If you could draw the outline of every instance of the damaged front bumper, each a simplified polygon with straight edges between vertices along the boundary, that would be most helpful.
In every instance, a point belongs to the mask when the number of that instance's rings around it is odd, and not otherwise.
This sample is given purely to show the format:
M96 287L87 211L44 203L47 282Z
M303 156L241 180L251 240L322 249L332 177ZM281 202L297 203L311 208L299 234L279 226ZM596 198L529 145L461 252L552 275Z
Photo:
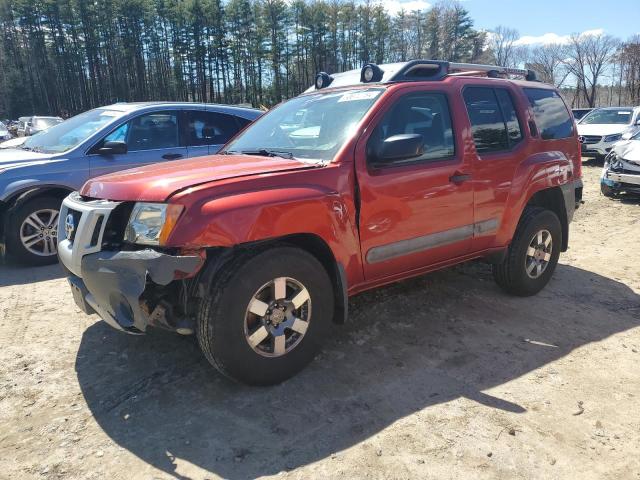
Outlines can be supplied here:
M144 294L150 290L157 292L177 279L193 275L202 267L203 259L199 256L173 256L148 249L139 251L100 252L84 256L81 261L81 277L69 272L68 279L76 304L87 314L96 313L112 327L133 334L143 334L149 325L168 329L187 334L193 332L193 323L189 316L174 315L168 303L160 301L161 295L150 295L147 299Z
M607 159L604 166L601 177L601 184L607 186L612 191L616 193L624 193L640 194L640 164L633 162L627 161L612 154Z
M63 201L60 213L58 244L58 255L61 263L67 272L75 302L86 314L97 313L112 327L133 334L144 333L147 326L152 325L166 328L182 333L191 333L193 329L193 315L188 311L185 282L179 281L194 276L204 264L204 252L173 255L149 248L140 250L124 250L120 247L114 247L111 241L114 237L122 238L122 218L128 219L128 210L121 210L126 204L104 200L85 200L74 192ZM175 311L181 306L181 312Z

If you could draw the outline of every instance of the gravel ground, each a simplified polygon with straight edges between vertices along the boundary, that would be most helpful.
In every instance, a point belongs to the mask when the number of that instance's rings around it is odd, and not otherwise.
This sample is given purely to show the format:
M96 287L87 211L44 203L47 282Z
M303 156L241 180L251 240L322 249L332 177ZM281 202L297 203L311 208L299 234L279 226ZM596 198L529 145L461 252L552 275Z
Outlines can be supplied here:
M638 267L639 201L606 199L598 193L599 166L585 161L585 203L571 228L570 250L562 256L554 279L537 297L511 298L496 288L487 265L472 263L360 295L351 300L351 323L338 328L318 360L292 380L274 388L252 388L235 385L218 375L204 360L193 340L160 332L136 338L113 331L95 316L85 316L76 308L58 266L27 269L0 266L0 478L164 479L245 478L272 476L287 478L475 478L640 479L640 271Z

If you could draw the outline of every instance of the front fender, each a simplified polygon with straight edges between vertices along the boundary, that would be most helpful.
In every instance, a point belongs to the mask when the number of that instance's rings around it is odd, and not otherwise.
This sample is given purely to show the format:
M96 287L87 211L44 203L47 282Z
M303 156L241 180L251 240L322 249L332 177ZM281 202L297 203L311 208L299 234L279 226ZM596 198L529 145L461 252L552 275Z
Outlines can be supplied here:
M504 214L496 239L498 245L507 245L511 240L515 231L522 213L526 205L537 192L554 187L560 187L572 181L574 171L572 162L561 151L552 151L532 155L519 165L515 173Z
M8 202L16 198L23 193L36 188L61 188L71 191L78 190L89 177L89 167L88 162L83 162L81 158L65 158L38 162L25 166L11 168L0 174L0 201Z
M189 206L185 215L181 218L167 242L168 246L196 249L206 247L230 247L246 243L270 240L292 235L309 234L317 236L325 242L331 250L336 261L343 265L346 271L349 286L361 280L360 254L357 233L352 220L356 215L353 205L336 192L321 186L300 185L296 186L277 187L233 194L203 201Z

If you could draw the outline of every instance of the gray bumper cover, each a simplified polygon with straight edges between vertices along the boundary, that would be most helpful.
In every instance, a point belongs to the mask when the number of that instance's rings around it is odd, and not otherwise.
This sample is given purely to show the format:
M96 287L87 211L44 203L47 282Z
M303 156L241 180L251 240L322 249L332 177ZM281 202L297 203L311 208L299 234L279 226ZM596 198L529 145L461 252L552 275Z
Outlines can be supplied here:
M200 268L203 260L198 256L172 256L149 249L129 252L112 252L104 251L83 256L81 263L81 277L71 274L68 278L76 302L81 309L87 313L98 313L111 327L134 334L144 333L150 321L150 315L141 307L140 298L149 280L158 285L164 286L176 279L176 273L193 274Z

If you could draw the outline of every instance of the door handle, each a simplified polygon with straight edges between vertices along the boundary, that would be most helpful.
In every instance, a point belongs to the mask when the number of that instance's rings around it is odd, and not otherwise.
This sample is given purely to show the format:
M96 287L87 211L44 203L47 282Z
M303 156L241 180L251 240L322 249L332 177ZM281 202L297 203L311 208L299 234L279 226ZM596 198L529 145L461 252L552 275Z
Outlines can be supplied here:
M173 160L177 159L182 158L183 155L178 153L170 153L162 156L163 159L169 160Z
M449 178L450 182L454 183L455 184L459 184L469 180L472 178L472 175L459 172L457 172Z

